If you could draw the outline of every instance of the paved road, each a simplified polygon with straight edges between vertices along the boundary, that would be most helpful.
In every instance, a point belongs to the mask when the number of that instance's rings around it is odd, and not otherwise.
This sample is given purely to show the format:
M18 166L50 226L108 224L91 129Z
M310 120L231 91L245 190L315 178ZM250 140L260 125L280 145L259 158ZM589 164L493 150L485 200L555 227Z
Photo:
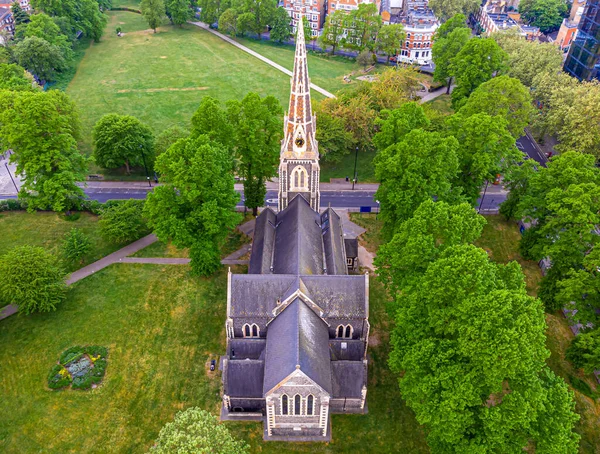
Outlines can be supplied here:
M528 159L532 159L536 161L541 165L545 167L548 159L537 147L535 143L526 135L517 140L517 147L525 154Z

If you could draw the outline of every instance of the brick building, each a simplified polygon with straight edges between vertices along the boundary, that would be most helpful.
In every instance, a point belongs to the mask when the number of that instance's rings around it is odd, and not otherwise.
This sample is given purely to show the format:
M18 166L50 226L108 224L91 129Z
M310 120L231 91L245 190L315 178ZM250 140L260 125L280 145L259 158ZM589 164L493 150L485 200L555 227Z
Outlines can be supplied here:
M278 5L286 9L291 18L293 33L296 33L298 23L303 16L307 19L310 24L311 32L313 38L317 37L320 33L325 22L326 8L326 0L284 0Z
M4 35L7 34L12 36L14 33L14 20L10 9L5 7L4 5L0 5L0 32L5 32L0 34L0 44L3 45L5 44L5 39Z
M398 61L406 63L416 63L420 65L426 65L431 63L432 59L432 51L433 39L435 32L440 24L433 12L428 6L428 0L404 0L390 2L390 23L399 23L403 25L406 33L406 40L402 44Z

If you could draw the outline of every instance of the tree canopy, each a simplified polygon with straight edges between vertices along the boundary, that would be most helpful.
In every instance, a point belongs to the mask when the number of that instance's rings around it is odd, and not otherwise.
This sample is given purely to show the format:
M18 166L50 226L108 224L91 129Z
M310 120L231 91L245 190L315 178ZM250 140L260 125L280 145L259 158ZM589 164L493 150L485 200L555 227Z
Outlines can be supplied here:
M21 66L25 68L40 79L49 81L54 80L55 74L65 68L65 62L61 48L55 45L50 44L44 39L33 36L18 42L13 48L13 56L15 61Z
M272 28L270 32L270 39L276 42L281 43L288 40L291 35L292 29L290 25L290 17L285 8L278 7L274 14Z
M34 82L29 74L28 78L25 69L15 64L6 64L0 63L0 90L4 89L13 91L30 90L34 90Z
M566 0L521 0L518 7L521 14L531 25L539 27L542 32L547 33L558 29L562 22L563 18L567 16L569 8Z
M63 17L67 19L73 29L80 30L87 36L93 39L98 43L108 20L107 16L100 10L99 3L95 0L32 0L33 5L37 11L42 11L53 17Z
M406 34L402 24L390 24L388 25L383 25L378 32L376 42L376 50L383 53L387 56L387 61L389 62L390 57L398 54L399 50L402 46L402 42L405 40Z
M143 214L144 200L129 199L122 201L112 201L106 204L102 209L99 221L100 231L101 236L111 243L120 244L130 243L149 233L147 222Z
M165 4L163 0L142 0L140 4L142 15L147 22L150 28L154 30L154 33L156 33L156 29L161 25L164 18L166 14L166 8Z
M429 7L432 8L436 16L443 22L456 15L461 14L468 17L471 13L475 13L481 5L481 2L477 0L429 0Z
M451 80L454 74L453 69L453 62L455 58L471 37L471 29L462 26L453 29L444 35L442 32L438 31L432 47L432 59L435 64L434 79L439 82L448 83L448 91L451 85ZM464 19L464 16L460 15L459 16Z

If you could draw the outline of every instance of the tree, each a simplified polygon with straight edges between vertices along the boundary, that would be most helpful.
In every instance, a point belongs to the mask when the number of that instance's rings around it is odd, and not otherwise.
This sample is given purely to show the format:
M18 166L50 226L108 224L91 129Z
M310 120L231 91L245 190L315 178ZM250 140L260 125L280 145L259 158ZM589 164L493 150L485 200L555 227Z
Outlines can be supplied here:
M157 156L163 153L172 145L180 139L187 138L190 134L190 132L178 126L173 126L168 128L159 134L156 139L154 146L155 156Z
M459 112L463 117L467 117L477 113L483 113L493 116L500 116L506 120L508 129L514 138L517 139L523 136L525 127L530 123L533 116L534 110L529 90L518 80L507 76L498 76L480 85L470 96Z
M428 7L432 8L435 14L443 23L452 17L460 14L468 17L471 13L475 13L482 3L477 0L431 0Z
M232 101L228 102L228 111L234 131L236 156L239 161L238 173L244 178L244 193L245 205L253 210L253 215L257 216L258 207L263 206L266 193L266 181L276 175L280 152L281 140L283 111L277 99L271 96L261 99L259 95L251 92L247 94L241 102Z
M310 22L303 16L301 20L303 27L305 42L312 40L312 31Z
M148 196L144 211L150 226L161 241L166 242L170 240L178 248L190 248L191 267L194 274L209 275L220 266L220 246L229 232L238 222L239 216L234 210L240 196L234 189L234 180L231 170L233 165L231 155L217 143L211 141L205 134L194 138L181 139L157 158L155 167L160 172L162 185L157 186Z
M66 260L73 263L77 262L82 263L84 258L91 250L91 242L88 236L86 235L80 230L76 228L72 228L69 232L66 233L63 240L62 249L63 255Z
M246 35L249 32L253 31L255 27L256 21L254 14L250 12L240 14L237 18L237 32L242 36Z
M143 212L145 201L143 200L130 199L123 201L113 201L102 209L99 221L100 233L103 238L112 243L119 244L129 243L138 239L150 232Z
M365 49L359 53L356 59L357 63L364 68L362 70L366 70L367 67L373 65L374 61L373 57L373 53L369 50Z
M394 109L399 107L403 104L417 98L416 92L420 86L418 72L412 68L388 68L379 74L378 80L371 83L367 82L360 85L357 91L359 94L363 93L369 97L371 107L377 111L385 109ZM350 92L348 96L353 96Z
M449 70L454 74L457 85L452 94L452 103L455 110L461 107L469 96L478 86L503 72L506 68L506 64L508 56L492 38L484 38L480 39L472 39L467 42L453 60Z
M166 8L163 0L142 0L140 4L142 15L147 22L150 28L154 30L154 33L156 33L156 29L161 25L166 13Z
M93 132L94 156L97 164L105 168L111 169L125 166L128 175L132 166L144 165L150 168L154 158L154 137L150 128L142 123L135 117L126 115L106 114L95 124Z
M518 207L522 199L527 192L529 182L532 176L536 171L535 163L531 160L525 160L520 166L516 166L510 169L510 172L505 177L505 187L509 192L507 198L500 206L500 213L508 220L513 219L513 220L517 219L518 211Z
M518 33L504 32L495 34L491 36L497 41L500 46L508 55L508 68L507 75L520 80L522 84L533 89L535 77L541 74L558 74L562 68L563 58L559 47L551 43L543 43L539 41L532 41L523 39Z
M230 433L226 426L220 422L215 416L197 407L193 407L177 413L173 422L169 422L162 428L154 445L150 450L150 454L170 454L176 452L180 454L212 453L217 454L249 454L249 446L242 441L236 440Z
M231 5L231 0L199 0L198 5L201 9L201 16L202 21L209 24L213 24L219 21L221 16Z
M376 122L378 126L379 132L373 137L373 142L377 149L381 151L401 141L411 131L419 128L426 129L430 123L421 105L415 102L409 102L393 110L383 110Z
M522 161L522 155L516 146L515 138L510 135L505 118L498 116L493 116L483 113L475 114L466 118L461 114L462 110L449 119L449 133L458 140L459 146L457 154L459 163L459 173L454 183L456 187L462 188L463 193L469 202L474 205L478 200L481 188L485 181L494 180L496 175L508 171Z
M380 151L375 160L375 173L380 185L375 197L380 203L381 211L380 215L384 221L384 231L387 237L391 237L398 225L411 217L415 210L423 201L435 197L440 201L453 201L457 198L450 182L455 179L458 171L458 164L457 153L459 144L455 138L451 137L444 138L438 133L427 132L416 128L404 136L402 140L384 150Z
M237 20L238 22L238 14L234 8L229 8L223 12L219 18L218 25L219 30L221 30L225 33L233 36L237 35L238 29Z
M336 10L336 11L328 15L319 40L320 45L324 50L328 47L331 47L331 54L334 55L336 50L341 43L345 32L344 26L346 13L341 10Z
M270 39L276 42L281 43L286 41L290 38L292 29L290 25L290 17L286 10L282 7L278 7L275 11L273 21L272 28L270 32Z
M45 14L41 13L32 15L29 23L23 24L18 27L17 32L22 31L23 38L30 37L37 37L45 40L52 45L59 47L61 49L64 60L69 60L73 57L72 44L68 36L65 35L51 17Z
M240 0L241 4L241 11L244 13L251 13L254 20L253 25L248 30L260 35L265 29L267 25L271 23L276 11L278 2L275 0Z
M46 40L36 37L28 37L14 46L13 51L14 60L20 65L42 80L53 80L56 73L64 69L65 63L61 49L57 46L50 44Z
M22 9L19 2L16 1L11 4L11 12L14 20L15 26L17 26L29 22L30 18L26 11Z
M33 211L37 209L60 211L78 206L84 194L77 182L84 180L88 161L77 149L77 141L79 137L79 120L74 103L63 92L52 90L46 92L32 91L15 92L7 91L0 91L0 146L4 149L11 149L15 152L11 157L12 161L17 163L17 172L21 177L22 185L18 196L28 201L28 210Z
M106 15L101 11L97 0L34 0L33 4L37 11L42 11L50 16L59 18L63 17L67 19L75 31L82 31L83 34L99 42L108 19Z
M17 304L20 313L27 315L37 312L47 312L56 310L56 306L64 300L66 296L65 274L54 255L40 247L26 246L20 246L12 249L0 258L0 272L2 276L0 283L0 301L9 304Z
M432 51L432 58L435 64L434 77L434 81L447 83L447 93L450 93L453 75L452 68L453 62L455 58L471 37L471 29L464 27L457 27L451 31L446 35L441 34L439 30L436 33L436 38L433 44ZM464 16L458 14L458 19L463 18L464 23ZM450 19L451 25L456 22ZM444 27L447 24L443 24L440 28Z
M226 109L221 108L220 102L215 98L206 95L202 100L199 107L191 119L191 136L196 137L200 135L207 135L211 140L220 143L233 157L233 149L235 145L235 133L232 121Z
M377 36L376 47L377 51L384 53L387 57L387 63L389 64L390 56L398 54L398 49L400 49L406 37L406 34L404 28L401 24L392 24L388 25L383 25L380 29Z
M33 86L34 82L30 75L28 79L25 69L15 64L4 64L0 63L0 90L4 89L16 91L19 90L33 90Z
M358 8L349 12L344 19L344 27L347 35L342 42L344 47L360 52L366 49L373 50L375 46L375 42L377 34L382 24L382 19L378 12L377 7L374 3L360 3Z
M179 25L180 27L187 22L187 20L191 18L192 13L189 0L167 0L167 7L170 15L170 19L174 25Z
M377 253L375 261L379 275L393 297L397 296L403 291L410 291L416 289L428 266L432 263L447 249L453 246L472 243L480 237L486 221L467 203L452 205L427 199L417 208L412 217L399 225L391 241L381 246Z
M316 138L319 144L319 151L320 157L323 161L335 163L338 162L353 149L353 136L347 129L344 118L335 116L328 112L319 109L319 104L315 113L318 119L317 125Z
M565 0L524 0L519 3L519 11L524 18L532 25L540 28L542 32L547 33L558 29L562 22L563 18L567 16L569 8Z
M592 373L596 370L600 370L600 329L596 329L592 331L582 333L573 339L569 347L566 352L567 359L573 363L578 368L583 368L586 374Z
M429 266L417 285L397 297L396 325L391 338L392 350L389 361L391 369L399 375L399 385L403 398L415 413L417 421L427 426L427 440L432 452L519 452L531 443L536 447L536 452L577 452L579 436L572 430L579 416L574 412L573 395L563 381L555 376L544 363L550 352L545 347L545 318L539 301L526 294L523 272L515 261L505 265L490 261L486 252L472 245L450 246Z

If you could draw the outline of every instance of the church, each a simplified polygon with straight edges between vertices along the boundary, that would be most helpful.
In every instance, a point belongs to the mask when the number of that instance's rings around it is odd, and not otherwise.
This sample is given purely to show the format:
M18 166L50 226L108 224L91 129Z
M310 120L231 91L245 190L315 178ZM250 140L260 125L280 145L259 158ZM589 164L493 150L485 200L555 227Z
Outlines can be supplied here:
M367 350L369 331L369 275L348 275L348 260L340 216L331 207L319 213L320 204L318 143L315 138L316 119L311 110L309 78L303 27L298 27L288 115L285 119L279 170L278 213L267 207L256 220L248 274L228 274L226 331L227 351L221 362L223 386L221 419L235 421L263 421L265 440L286 441L329 441L331 437L331 413L366 414L367 372Z

